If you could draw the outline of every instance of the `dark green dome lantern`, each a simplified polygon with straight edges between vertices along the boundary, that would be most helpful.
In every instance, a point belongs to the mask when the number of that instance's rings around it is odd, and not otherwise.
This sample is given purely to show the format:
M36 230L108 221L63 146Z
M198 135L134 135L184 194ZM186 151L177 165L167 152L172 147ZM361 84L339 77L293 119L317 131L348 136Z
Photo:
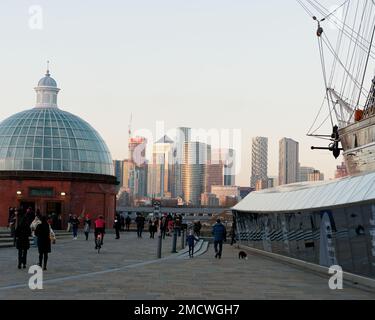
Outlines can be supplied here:
M114 170L111 156L107 146L96 130L84 120L68 112L59 109L57 105L57 97L59 90L55 81L47 70L45 77L40 80L35 90L37 94L36 107L16 114L0 122L0 171L40 171L63 172L107 175L114 176Z

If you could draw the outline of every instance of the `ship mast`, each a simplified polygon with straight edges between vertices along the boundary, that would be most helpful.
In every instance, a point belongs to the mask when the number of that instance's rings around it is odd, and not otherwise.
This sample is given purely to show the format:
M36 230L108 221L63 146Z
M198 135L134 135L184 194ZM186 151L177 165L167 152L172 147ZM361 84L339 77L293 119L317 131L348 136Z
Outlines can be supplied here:
M319 50L325 90L325 95L323 103L328 105L328 116L319 124L318 119L322 111L322 107L307 135L331 140L330 146L326 148L317 148L331 150L337 159L342 149L338 146L341 141L339 131L355 121L359 121L367 116L375 114L375 77L369 91L366 87L370 62L375 61L375 51L373 47L373 43L375 36L375 0L367 1L358 0L354 1L344 0L333 11L329 11L322 3L324 1L296 0L313 20L317 25L316 35L318 39ZM317 130L323 127L327 120L331 121L332 135L317 134ZM334 26L337 30L326 28L328 22ZM332 118L334 113L336 121ZM331 39L336 36L336 40Z

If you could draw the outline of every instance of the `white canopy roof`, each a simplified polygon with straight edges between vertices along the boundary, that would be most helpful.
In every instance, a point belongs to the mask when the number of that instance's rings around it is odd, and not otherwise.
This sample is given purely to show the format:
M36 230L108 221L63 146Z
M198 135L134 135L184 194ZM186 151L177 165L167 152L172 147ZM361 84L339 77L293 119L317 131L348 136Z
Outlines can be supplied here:
M375 198L375 172L365 174L356 176L352 176L334 180L317 182L305 182L286 185L251 193L233 208L233 210L245 212L257 212L261 213L272 212L286 212L307 210L331 207L371 200Z

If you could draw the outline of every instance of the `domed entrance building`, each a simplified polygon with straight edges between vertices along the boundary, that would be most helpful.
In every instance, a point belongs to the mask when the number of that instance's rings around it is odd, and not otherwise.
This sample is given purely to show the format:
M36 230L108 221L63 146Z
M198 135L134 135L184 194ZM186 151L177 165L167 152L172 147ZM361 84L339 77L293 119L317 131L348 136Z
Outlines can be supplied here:
M57 97L59 90L56 82L47 70L45 77L40 80L36 89L37 99L35 107L16 114L0 122L0 226L6 226L8 222L8 213L10 207L39 210L41 214L52 215L55 229L65 228L70 213L82 217L88 214L92 219L99 215L104 215L108 224L112 223L116 206L116 179L111 156L107 146L97 131L84 120L68 112L61 110L57 105Z

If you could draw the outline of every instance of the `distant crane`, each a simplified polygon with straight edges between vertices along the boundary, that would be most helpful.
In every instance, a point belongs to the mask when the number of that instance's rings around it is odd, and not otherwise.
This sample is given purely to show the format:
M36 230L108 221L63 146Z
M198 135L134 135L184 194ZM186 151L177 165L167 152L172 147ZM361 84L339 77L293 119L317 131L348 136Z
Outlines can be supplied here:
M131 138L132 132L132 114L131 112L129 124L128 127L129 140Z

